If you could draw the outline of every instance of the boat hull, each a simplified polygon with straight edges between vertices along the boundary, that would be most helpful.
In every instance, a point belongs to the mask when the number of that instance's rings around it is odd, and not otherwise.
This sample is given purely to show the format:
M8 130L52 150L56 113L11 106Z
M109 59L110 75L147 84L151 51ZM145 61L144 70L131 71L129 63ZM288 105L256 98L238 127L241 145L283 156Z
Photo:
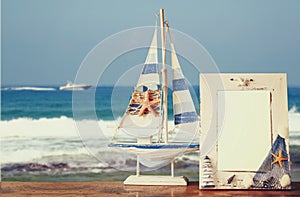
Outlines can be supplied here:
M92 86L88 85L75 85L71 86L62 86L58 88L61 90L85 90L90 88Z
M190 152L198 151L200 146L198 145L200 144L178 144L174 143L166 144L156 143L148 144L126 143L112 143L107 146L111 147L118 148L127 152L136 154L147 160L156 161L169 160L183 153Z

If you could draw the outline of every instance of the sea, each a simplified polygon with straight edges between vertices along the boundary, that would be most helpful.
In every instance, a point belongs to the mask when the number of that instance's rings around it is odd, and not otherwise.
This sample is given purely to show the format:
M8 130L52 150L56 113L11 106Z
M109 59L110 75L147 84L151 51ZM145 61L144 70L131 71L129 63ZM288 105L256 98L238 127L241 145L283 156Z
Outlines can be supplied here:
M101 87L95 87L82 91L75 91L77 95L92 95L93 102L86 105L84 99L81 106L77 106L78 102L74 104L74 91L60 91L58 86L2 86L1 91L1 118L0 122L1 152L0 158L1 162L1 181L122 181L129 175L135 173L136 159L135 155L124 153L107 146L116 132L116 125L125 111L133 88L129 87L122 87L118 89L109 86ZM300 181L300 87L288 87L288 109L290 137L290 148L292 177L292 181ZM175 160L175 175L186 176L192 181L198 181L198 172L199 152L180 154ZM142 173L149 174L170 174L170 164L164 164L155 168L141 167ZM196 108L199 113L199 87L194 86L192 92ZM169 122L172 126L172 113L170 100ZM79 111L80 115L75 117L74 110ZM82 125L87 125L84 130Z

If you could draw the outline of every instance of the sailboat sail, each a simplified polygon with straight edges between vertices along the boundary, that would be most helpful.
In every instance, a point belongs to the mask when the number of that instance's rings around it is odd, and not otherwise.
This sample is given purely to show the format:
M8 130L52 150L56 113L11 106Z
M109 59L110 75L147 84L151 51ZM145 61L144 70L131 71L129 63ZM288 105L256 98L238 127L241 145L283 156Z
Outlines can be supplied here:
M142 70L142 72L137 83L137 87L151 85L149 84L153 84L155 86L153 88L157 88L155 87L156 84L156 86L160 84L160 81L158 67L158 61L157 42L157 25L156 25L152 40L144 66Z
M198 130L199 120L190 92L188 88L188 85L182 72L176 53L175 48L172 42L170 34L169 29L167 28L169 35L170 44L171 48L172 72L173 96L174 123L176 127L179 131L177 133L176 138L185 141L191 141L194 137Z
M161 123L161 92L159 88L160 81L159 76L158 63L157 40L157 28L156 26L150 48L145 62L134 92L132 94L130 102L126 111L120 123L119 128L123 129L128 134L143 138L144 137L149 137L157 133L160 127Z
M162 114L167 119L167 103L164 99L162 111L161 106L161 99L160 80L158 66L157 31L157 24L156 26L149 51L141 73L135 89L131 97L130 102L124 115L122 118L118 128L130 135L137 137L137 143L133 142L122 142L112 143L108 146L113 147L122 148L127 151L132 152L138 155L138 166L141 162L144 166L151 167L156 167L168 163L175 157L184 152L196 151L199 150L199 144L191 142L197 133L199 124L199 119L195 109L193 101L179 63L171 37L167 25L167 30L171 47L172 71L173 93L174 124L176 127L176 136L169 141L168 121L164 120L164 126L162 126ZM167 70L163 65L162 77L164 95L166 98L168 94L167 85ZM165 47L162 47L162 60L164 66L165 64ZM157 142L153 143L150 139L158 132ZM163 11L160 12L162 27L166 24L163 19ZM162 44L164 41L164 28L161 29L162 37ZM166 135L163 142L161 135L164 130Z

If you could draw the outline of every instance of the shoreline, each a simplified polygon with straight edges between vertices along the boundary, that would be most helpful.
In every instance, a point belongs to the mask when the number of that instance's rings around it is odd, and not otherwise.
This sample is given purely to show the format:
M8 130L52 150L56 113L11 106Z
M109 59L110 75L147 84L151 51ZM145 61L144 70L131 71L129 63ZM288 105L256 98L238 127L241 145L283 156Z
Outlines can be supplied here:
M67 157L60 156L55 158L50 157L47 161L51 163L46 163L41 160L32 161L28 163L20 163L2 164L1 169L1 175L2 181L48 182L49 181L71 182L94 181L121 181L130 175L135 174L135 161L130 159L125 161L127 166L128 171L119 170L110 165L106 166L97 166L93 158L86 157L79 159L73 157L74 161L83 161L88 162L88 166L84 163L79 163L76 167L69 164L73 162ZM186 158L182 158L176 161L175 170L176 176L186 176L191 181L198 181L199 179L198 175L199 171L198 162L193 160L186 160ZM300 182L300 161L295 159L299 158L299 153L295 151L298 150L299 146L295 147L292 147L291 158L291 174L293 182ZM143 174L153 174L158 173L164 175L170 174L170 166L167 165L155 171L144 171ZM132 167L132 171L128 169L130 167ZM90 163L87 159L91 159ZM57 161L56 164L52 162Z

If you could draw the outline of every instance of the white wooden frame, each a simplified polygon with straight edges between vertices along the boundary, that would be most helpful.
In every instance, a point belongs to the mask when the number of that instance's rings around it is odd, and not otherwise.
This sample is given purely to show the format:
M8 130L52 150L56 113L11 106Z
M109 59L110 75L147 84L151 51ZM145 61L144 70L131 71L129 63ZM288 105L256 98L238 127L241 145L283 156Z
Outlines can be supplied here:
M200 189L290 189L289 153L287 89L286 78L286 74L251 74L229 73L227 74L200 74L200 108L201 126L200 149L201 155L200 159L199 184ZM275 157L279 152L274 151L274 156L270 155L273 144L279 135L285 144L285 158L289 161L282 161L286 170L282 177L273 178L270 174L279 167L279 162L275 162ZM267 186L261 188L257 188L258 183L262 177L257 175L259 168L266 159L275 163L270 166L271 171L268 172L269 179L265 181ZM267 185L271 180L275 183ZM248 119L253 124L247 124ZM257 152L257 159L254 158ZM244 133L246 137L241 137Z

